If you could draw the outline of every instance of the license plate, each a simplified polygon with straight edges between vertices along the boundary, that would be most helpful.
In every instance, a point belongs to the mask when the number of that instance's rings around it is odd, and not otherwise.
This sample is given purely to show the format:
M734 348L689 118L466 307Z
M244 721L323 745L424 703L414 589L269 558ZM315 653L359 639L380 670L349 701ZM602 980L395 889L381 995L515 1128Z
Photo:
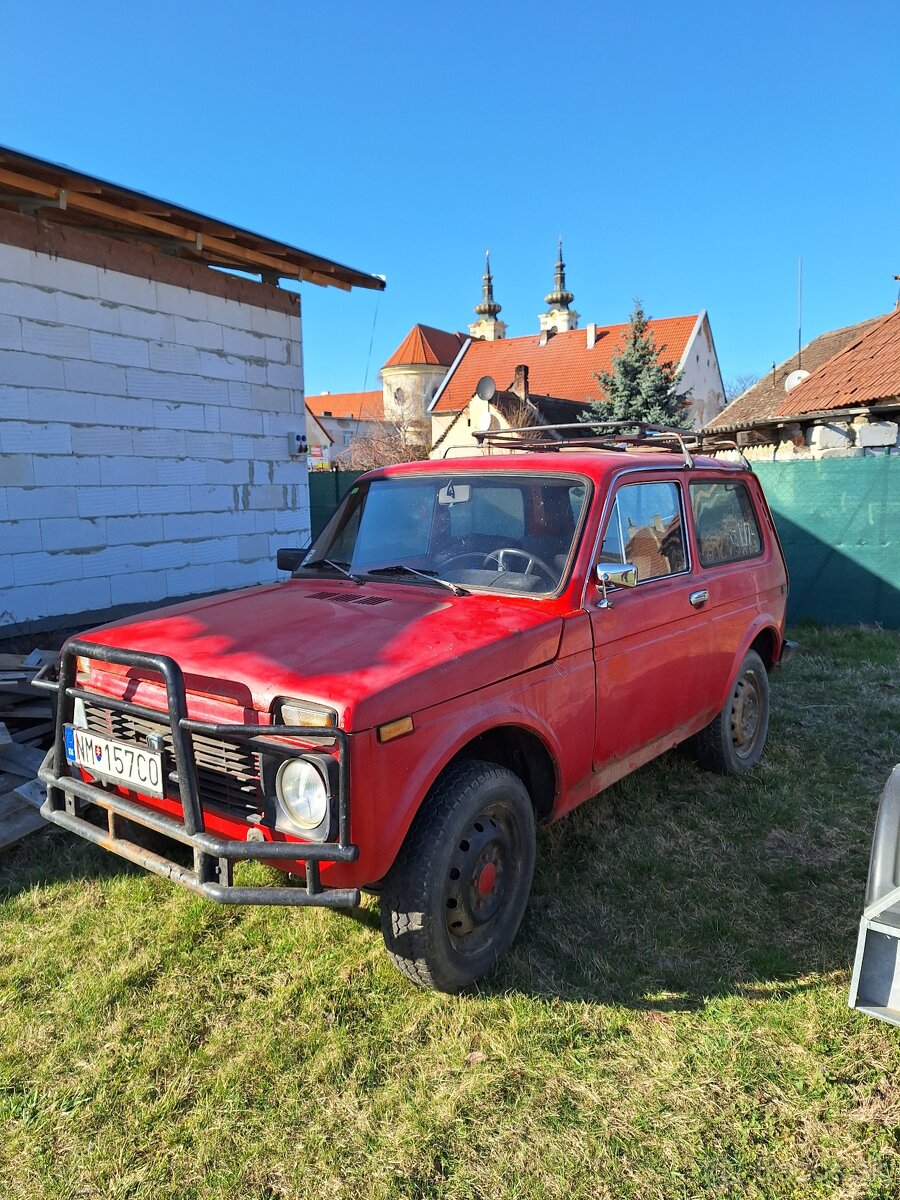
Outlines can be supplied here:
M69 762L82 767L94 775L127 787L137 792L160 798L164 797L162 754L149 751L136 745L112 740L75 726L65 725L66 758Z

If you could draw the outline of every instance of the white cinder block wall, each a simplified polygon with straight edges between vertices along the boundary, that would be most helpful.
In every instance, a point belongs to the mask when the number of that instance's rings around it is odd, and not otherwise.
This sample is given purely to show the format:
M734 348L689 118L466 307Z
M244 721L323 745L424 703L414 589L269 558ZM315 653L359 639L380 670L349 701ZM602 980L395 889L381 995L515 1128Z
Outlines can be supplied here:
M275 580L275 549L282 544L304 545L310 526L306 462L289 454L289 434L305 432L299 300L270 286L220 276L213 282L224 295L0 242L0 636L18 626L47 626L59 618L100 614L168 599ZM178 262L177 274L210 269Z

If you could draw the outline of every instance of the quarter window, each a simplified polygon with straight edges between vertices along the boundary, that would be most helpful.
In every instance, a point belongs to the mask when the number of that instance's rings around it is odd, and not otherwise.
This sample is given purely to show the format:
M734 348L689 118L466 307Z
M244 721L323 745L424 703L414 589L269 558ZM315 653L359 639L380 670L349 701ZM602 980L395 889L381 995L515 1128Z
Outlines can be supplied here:
M684 529L678 486L673 483L639 483L622 486L617 493L601 549L600 559L604 562L630 563L637 568L639 582L685 572L687 568Z
M699 482L690 484L690 496L701 564L706 567L739 561L757 556L762 552L762 540L750 497L743 483Z

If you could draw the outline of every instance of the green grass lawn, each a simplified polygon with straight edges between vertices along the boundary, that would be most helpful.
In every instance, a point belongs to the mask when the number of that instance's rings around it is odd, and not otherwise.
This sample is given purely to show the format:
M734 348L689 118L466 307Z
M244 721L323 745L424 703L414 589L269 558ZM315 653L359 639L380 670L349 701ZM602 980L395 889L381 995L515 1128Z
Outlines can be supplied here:
M60 832L41 834L0 855L0 1198L85 1197L271 1200L410 1197L641 1197L896 1197L900 1192L900 1031L848 1011L846 999L878 794L900 753L900 635L873 631L800 629L804 652L773 679L773 722L764 764L751 777L728 781L700 773L681 752L667 755L543 833L531 907L511 955L483 990L460 998L419 992L395 973L382 949L375 898L356 918L312 910L222 910Z

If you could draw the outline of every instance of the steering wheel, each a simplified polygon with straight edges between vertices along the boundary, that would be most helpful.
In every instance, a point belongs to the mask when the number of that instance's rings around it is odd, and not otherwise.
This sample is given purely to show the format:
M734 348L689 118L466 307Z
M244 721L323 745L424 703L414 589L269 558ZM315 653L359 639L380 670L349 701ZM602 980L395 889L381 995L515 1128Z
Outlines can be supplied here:
M455 554L441 560L438 564L441 569L455 565L462 565L465 561L471 565L479 566L484 562L484 557L482 553L477 551L471 551Z
M490 562L495 561L500 570L507 571L511 568L507 567L506 559L508 555L518 559L524 559L526 563L525 573L531 574L534 567L538 567L555 586L559 574L535 554L513 547L504 547L491 552L484 557L483 564L486 568Z

